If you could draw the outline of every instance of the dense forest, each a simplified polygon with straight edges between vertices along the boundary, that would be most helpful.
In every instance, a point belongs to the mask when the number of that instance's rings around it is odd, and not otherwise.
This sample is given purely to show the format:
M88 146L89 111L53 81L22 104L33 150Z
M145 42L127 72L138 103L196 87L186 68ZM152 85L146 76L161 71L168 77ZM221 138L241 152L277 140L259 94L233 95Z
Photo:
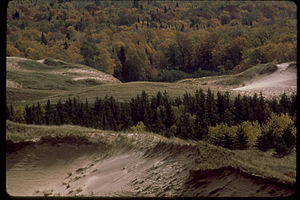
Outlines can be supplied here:
M262 95L246 96L239 95L234 98L227 92L223 94L218 92L215 97L209 88L206 93L201 89L196 91L194 95L186 93L183 97L170 98L166 92L162 93L158 92L156 96L149 96L144 91L139 95L128 102L120 102L113 97L97 98L93 104L89 104L88 100L83 101L79 98L68 99L64 103L60 101L52 105L49 99L46 105L39 104L15 108L11 105L6 107L6 119L23 123L32 124L44 124L51 125L72 124L101 129L107 129L117 131L152 131L168 137L174 136L186 139L202 140L231 149L244 149L253 146L257 146L262 150L266 150L275 147L278 154L286 153L295 145L296 139L296 94L289 97L283 93L279 99L265 99Z
M7 44L6 55L24 57L34 59L42 59L46 57L56 58L72 63L82 63L113 75L124 82L140 80L161 81L173 81L184 78L239 72L255 64L272 62L276 63L296 60L297 44L297 7L292 1L157 1L153 0L141 1L137 0L129 1L97 1L43 0L15 0L8 3L7 14Z

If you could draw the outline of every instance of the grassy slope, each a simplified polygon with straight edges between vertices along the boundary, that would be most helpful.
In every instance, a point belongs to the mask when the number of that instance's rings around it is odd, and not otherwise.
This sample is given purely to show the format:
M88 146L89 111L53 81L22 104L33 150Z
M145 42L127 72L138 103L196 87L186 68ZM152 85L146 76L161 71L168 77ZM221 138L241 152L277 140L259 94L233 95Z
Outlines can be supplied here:
M205 91L208 87L215 91L225 91L248 81L257 75L269 73L277 69L275 65L271 64L261 65L256 66L236 75L214 76L195 79L187 79L172 83L154 82L137 82L121 83L116 79L111 76L114 81L85 80L71 80L75 77L86 76L84 73L80 74L80 70L95 71L96 70L84 65L70 64L52 59L47 59L43 63L32 60L21 60L10 58L7 61L7 80L17 83L21 87L15 88L11 87L7 87L7 103L11 103L17 105L31 104L37 102L44 103L49 99L53 102L57 102L59 99L64 100L70 97L79 97L83 100L86 98L93 101L96 97L113 96L120 100L128 100L145 90L149 95L155 95L159 91L167 91L170 96L182 96L185 92L194 93L196 89L203 88ZM71 73L72 70L79 70L77 73ZM98 73L103 73L98 71Z
M249 173L276 179L293 183L296 181L296 154L295 149L290 155L280 158L274 156L274 151L262 152L256 149L242 150L234 150L234 151L212 145L202 141L196 141L184 140L177 138L167 138L153 133L145 132L126 132L116 132L99 130L77 126L66 125L60 126L28 125L7 121L6 126L6 140L10 140L14 142L29 141L36 141L42 138L45 140L51 138L57 141L62 141L66 138L78 138L82 141L86 140L86 141L94 143L99 143L107 145L112 151L123 146L130 147L136 150L140 149L149 150L153 154L166 152L164 153L177 153L183 153L183 151L195 152L195 148L199 149L200 154L194 156L200 157L201 161L197 163L192 167L196 170L216 169L222 167L231 166L235 168L239 168Z

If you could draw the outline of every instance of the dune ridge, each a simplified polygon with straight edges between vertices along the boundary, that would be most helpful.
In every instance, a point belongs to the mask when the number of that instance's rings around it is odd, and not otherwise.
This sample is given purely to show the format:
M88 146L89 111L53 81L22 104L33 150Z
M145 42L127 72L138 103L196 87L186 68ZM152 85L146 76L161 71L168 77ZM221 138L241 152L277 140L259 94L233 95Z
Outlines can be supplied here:
M232 161L237 154L233 151L213 146L204 142L182 141L178 139L169 139L150 134L135 133L118 135L111 134L109 139L104 142L87 140L80 137L43 137L36 141L19 142L7 141L7 176L7 191L9 195L18 196L95 196L148 197L165 196L170 197L193 196L289 196L295 194L295 182L283 180L277 178L261 176ZM221 161L222 156L228 159ZM107 137L104 134L97 137ZM148 140L153 142L144 143Z

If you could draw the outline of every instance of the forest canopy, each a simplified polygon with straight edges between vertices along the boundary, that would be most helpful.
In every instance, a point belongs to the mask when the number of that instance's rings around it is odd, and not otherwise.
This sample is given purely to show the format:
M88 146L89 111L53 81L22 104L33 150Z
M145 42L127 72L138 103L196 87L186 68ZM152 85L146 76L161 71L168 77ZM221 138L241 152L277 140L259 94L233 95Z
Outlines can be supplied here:
M41 59L48 57L59 59L72 63L81 63L113 75L124 82L140 80L161 81L172 81L189 77L197 77L242 71L256 64L272 62L277 63L296 60L297 40L297 8L293 2L285 1L193 1L156 1L152 0L142 1L137 0L129 1L103 1L33 0L27 1L16 0L8 2L7 15L7 44L6 55L24 57L32 59Z

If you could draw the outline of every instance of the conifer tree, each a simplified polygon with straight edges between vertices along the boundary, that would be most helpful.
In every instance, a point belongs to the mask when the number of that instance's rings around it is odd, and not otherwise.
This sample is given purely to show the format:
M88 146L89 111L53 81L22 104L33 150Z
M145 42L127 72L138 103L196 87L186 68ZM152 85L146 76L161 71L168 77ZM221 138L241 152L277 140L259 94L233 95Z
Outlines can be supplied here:
M282 113L287 113L289 112L290 104L289 100L285 92L281 95L281 97L279 101L279 112Z
M41 39L41 44L47 45L47 43L48 43L46 38L44 34L44 32L42 32Z
M36 107L32 107L36 109L33 110L33 120L35 124L42 124L43 122L43 116L44 118L40 103L38 102Z
M212 93L210 89L207 90L207 91L205 103L205 113L204 118L208 126L215 126L217 122L217 110L216 103L214 98L214 94Z
M63 108L63 106L60 100L59 100L56 105L55 108L56 108L55 117L56 115L55 120L55 124L60 125L65 123L65 116Z
M45 122L47 125L52 124L53 124L54 119L52 118L54 118L53 113L51 107L50 100L48 100L45 106Z
M26 123L28 124L32 124L33 122L33 117L32 108L30 107L26 104L25 109L25 114L24 118Z
M243 119L242 114L242 107L243 109L242 104L241 96L239 93L237 97L235 97L234 102L234 104L233 113L235 117L234 119L235 123L239 124L240 123L241 123Z

